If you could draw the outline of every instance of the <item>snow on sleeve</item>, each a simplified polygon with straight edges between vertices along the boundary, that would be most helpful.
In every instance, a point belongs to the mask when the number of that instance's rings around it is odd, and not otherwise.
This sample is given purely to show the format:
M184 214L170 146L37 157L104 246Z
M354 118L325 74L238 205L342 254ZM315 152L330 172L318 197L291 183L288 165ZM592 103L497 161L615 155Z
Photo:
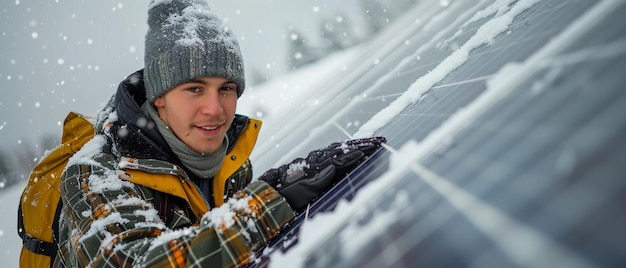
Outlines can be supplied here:
M149 208L151 209L142 210L138 210L140 209L134 211L134 215L141 216L143 216L146 220L143 222L139 222L135 223L135 228L153 227L161 229L165 229L167 227L161 221L157 210L153 208Z
M118 175L118 171L107 170L104 175L97 175L91 174L89 180L89 187L90 191L97 193L101 193L105 191L116 190L121 190L124 186L129 188L134 187L132 183L120 179Z
M203 216L203 223L210 227L218 229L224 228L228 228L232 227L235 223L235 217L239 211L249 215L253 212L248 209L249 201L253 198L249 196L243 198L231 198L225 203L222 206L214 208Z
M88 210L84 210L86 211L81 212L81 215L86 218L87 217L89 217L93 214L92 211Z
M115 237L108 231L107 226L119 224L124 224L129 222L129 220L122 217L119 212L113 212L103 218L97 219L91 223L90 227L84 235L80 236L79 241L81 244L84 240L99 234L104 238L102 241L101 245L107 245Z
M112 207L129 206L135 206L145 208L136 210L132 213L137 216L143 216L145 220L134 223L136 228L153 227L161 229L165 229L165 226L158 216L158 212L149 204L143 199L136 197L121 196L105 205L105 210L111 211ZM79 240L81 242L95 235L99 235L103 237L101 245L103 247L110 244L110 243L117 235L110 232L108 227L114 225L121 225L130 223L131 221L123 216L120 212L114 211L107 215L106 217L97 219L92 222L85 234L80 237ZM91 211L83 211L82 214L84 217L88 217L92 215Z
M251 197L247 197L245 198L231 198L225 203L222 206L214 208L205 214L202 220L202 224L209 228L213 228L220 233L225 228L231 228L235 223L235 218L237 214L245 214L253 216L252 212L248 208ZM194 227L190 227L178 230L167 230L152 241L150 246L150 250L160 246L172 240L178 239L184 236L192 236L197 234L201 229ZM241 230L244 236L248 239L251 239L247 231L258 232L255 224L250 217L245 223L248 230Z
M197 232L195 227L189 227L187 228L180 229L174 230L168 230L162 233L152 241L148 250L152 250L160 246L169 242L169 241L178 239L184 236L188 236L193 235Z

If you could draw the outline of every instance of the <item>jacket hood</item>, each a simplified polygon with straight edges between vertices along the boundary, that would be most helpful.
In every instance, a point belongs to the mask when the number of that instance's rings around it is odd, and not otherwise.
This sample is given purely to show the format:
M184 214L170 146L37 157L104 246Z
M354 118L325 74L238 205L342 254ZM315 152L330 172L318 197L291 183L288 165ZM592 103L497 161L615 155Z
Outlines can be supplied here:
M143 80L143 69L132 74L120 83L114 98L113 103L118 117L111 127L111 136L119 154L125 156L131 156L135 158L150 158L172 162L176 162L172 151L163 137L159 132L154 121L142 111L141 106L147 100Z

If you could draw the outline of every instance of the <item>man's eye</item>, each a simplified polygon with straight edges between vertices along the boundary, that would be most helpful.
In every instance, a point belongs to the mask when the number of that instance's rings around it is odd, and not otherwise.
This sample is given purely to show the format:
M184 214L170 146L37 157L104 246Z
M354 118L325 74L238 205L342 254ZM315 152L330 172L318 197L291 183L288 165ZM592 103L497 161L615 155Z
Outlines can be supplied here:
M224 86L220 88L220 90L225 91L236 91L236 87L232 86Z
M197 93L201 91L201 88L197 87L192 87L194 88L188 88L188 92L189 91L193 93Z

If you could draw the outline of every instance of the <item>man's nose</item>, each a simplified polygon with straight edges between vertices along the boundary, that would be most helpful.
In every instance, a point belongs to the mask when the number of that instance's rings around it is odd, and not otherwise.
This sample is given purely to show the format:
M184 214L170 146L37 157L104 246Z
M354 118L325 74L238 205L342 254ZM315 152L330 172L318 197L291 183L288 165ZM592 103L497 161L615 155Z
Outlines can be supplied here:
M210 90L203 99L202 102L202 113L204 114L208 114L215 115L220 114L223 112L223 108L221 104L219 96L219 92L216 90Z

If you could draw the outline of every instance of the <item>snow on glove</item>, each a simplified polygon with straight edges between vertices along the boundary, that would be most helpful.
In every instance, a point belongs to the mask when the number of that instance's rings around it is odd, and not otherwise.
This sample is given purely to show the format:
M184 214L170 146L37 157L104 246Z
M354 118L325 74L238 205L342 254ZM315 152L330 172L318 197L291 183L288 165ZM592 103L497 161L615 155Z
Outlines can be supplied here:
M275 169L270 169L258 178L265 181L277 190L286 200L291 207L296 211L300 211L306 207L309 203L319 196L326 190L336 181L342 178L351 170L373 153L387 140L383 137L368 138L349 140L342 143L336 142L324 148L312 151L308 154L306 158L299 158L295 159L288 164L283 165Z

